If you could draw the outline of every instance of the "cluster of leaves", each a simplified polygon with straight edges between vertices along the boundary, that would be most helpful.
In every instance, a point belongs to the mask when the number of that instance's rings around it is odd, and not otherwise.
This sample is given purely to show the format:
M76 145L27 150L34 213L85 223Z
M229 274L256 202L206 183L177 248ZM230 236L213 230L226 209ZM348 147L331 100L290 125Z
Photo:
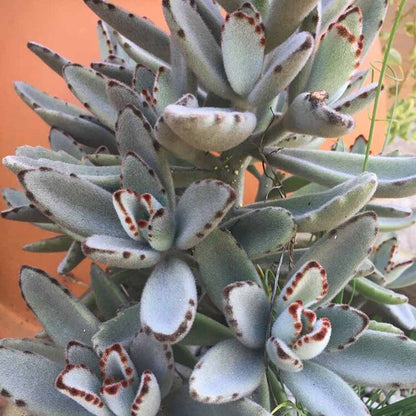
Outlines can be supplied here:
M370 411L352 385L388 389L416 386L416 343L406 336L416 327L416 309L397 289L416 283L416 267L412 259L403 259L393 232L415 223L415 211L374 199L407 197L416 193L415 157L388 154L366 157L367 142L361 135L349 149L340 141L333 151L317 150L324 138L345 135L355 127L352 115L373 102L378 84L362 85L368 72L356 69L378 32L386 12L385 1L299 1L295 9L288 0L219 1L227 13L225 19L219 5L211 0L164 0L162 4L171 35L166 34L149 21L102 0L84 0L99 17L98 32L103 59L85 68L41 45L31 42L28 47L62 77L86 110L42 92L24 82L16 82L17 94L51 127L49 148L22 146L2 163L17 175L23 190L5 189L2 194L9 208L1 214L7 219L27 222L57 233L56 237L31 243L26 249L39 252L66 251L57 273L68 273L87 257L110 267L105 271L93 263L91 270L91 289L79 300L41 270L24 265L19 279L23 297L45 329L36 339L3 339L0 346L0 394L34 414L117 416L210 415L266 416L290 408L314 415L366 415ZM245 174L249 172L259 180L256 202L242 206ZM396 325L372 320L363 311L371 306ZM263 173L253 165L263 161Z

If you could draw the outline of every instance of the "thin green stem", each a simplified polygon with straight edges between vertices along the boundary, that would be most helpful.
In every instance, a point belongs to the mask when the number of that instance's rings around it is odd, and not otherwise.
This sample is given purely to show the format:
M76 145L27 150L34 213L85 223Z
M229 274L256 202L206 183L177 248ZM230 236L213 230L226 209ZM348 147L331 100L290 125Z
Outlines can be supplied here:
M363 165L363 171L366 171L371 147L372 140L374 133L375 125L375 121L379 100L382 89L383 82L387 66L387 62L390 51L401 20L400 18L404 8L406 4L406 0L401 0L395 19L394 24L389 37L387 45L385 50L377 88L375 97L369 134L365 157Z

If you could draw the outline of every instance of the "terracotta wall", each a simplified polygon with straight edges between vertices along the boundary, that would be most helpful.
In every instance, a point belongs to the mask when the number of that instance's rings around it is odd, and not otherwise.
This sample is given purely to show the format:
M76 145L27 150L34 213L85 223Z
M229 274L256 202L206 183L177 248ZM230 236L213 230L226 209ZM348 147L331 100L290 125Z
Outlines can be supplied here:
M1 96L0 103L0 133L1 157L13 153L16 147L26 144L47 146L48 127L20 100L14 92L12 84L13 80L23 80L32 84L41 89L71 102L76 103L60 77L50 70L34 55L26 47L26 41L32 40L46 45L76 62L86 65L92 60L98 59L98 49L95 36L95 24L98 18L79 0L15 0L11 2L2 1L0 5L0 38L3 63L0 67ZM48 237L48 233L22 223L0 220L0 336L17 336L34 333L38 328L32 314L26 309L17 289L19 265L28 264L41 268L56 276L56 268L64 254L37 254L20 251L22 246L35 240ZM165 27L160 8L160 1L148 0L118 0L117 4L148 17L156 23ZM18 187L16 177L1 166L0 177L2 187ZM86 288L82 285L60 278L70 289L79 294ZM88 276L87 264L75 270L75 279ZM355 134L368 132L367 114L364 114L364 123L359 124ZM378 137L382 139L382 128L378 128ZM1 209L6 205L1 201Z

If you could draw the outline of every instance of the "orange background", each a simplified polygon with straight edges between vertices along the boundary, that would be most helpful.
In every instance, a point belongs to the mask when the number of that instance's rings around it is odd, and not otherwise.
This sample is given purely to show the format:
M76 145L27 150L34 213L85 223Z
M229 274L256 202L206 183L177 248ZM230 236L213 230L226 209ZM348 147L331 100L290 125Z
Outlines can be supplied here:
M2 56L2 64L0 68L1 95L0 110L0 135L1 157L14 153L15 148L24 144L48 146L48 137L49 127L37 117L35 113L19 99L14 92L12 83L15 79L25 81L40 89L71 102L77 103L61 78L46 66L32 53L26 47L27 41L32 40L45 45L74 61L88 66L90 61L99 60L99 54L95 31L95 24L98 19L81 0L15 0L11 2L2 1L0 7L0 37ZM38 254L21 251L22 246L34 241L52 236L52 234L29 225L0 219L0 336L27 336L35 333L39 329L35 320L22 301L18 289L18 271L21 264L29 264L45 270L56 277L56 268L65 253L49 254ZM141 15L145 15L158 25L166 28L161 12L160 1L148 0L118 0L117 4ZM1 187L19 187L15 176L1 166ZM364 112L353 136L368 133L368 113ZM86 287L63 278L58 278L79 296ZM85 261L74 273L76 278L83 278L88 282L88 266ZM378 141L373 150L378 151L384 138L383 134L383 123L379 123L375 137ZM385 101L381 106L381 115L385 110ZM2 200L1 209L6 207ZM369 59L381 59L373 56Z

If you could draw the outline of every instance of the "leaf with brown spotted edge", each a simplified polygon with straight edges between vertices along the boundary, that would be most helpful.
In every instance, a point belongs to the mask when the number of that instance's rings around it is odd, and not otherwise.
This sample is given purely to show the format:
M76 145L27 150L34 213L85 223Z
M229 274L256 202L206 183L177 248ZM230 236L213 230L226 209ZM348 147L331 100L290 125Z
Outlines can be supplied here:
M63 367L63 364L55 362L39 354L0 346L0 394L4 399L26 411L36 414L71 416L75 415L84 416L91 415L85 410L71 399L62 396L54 387L56 378ZM36 374L36 380L33 379Z
M59 75L62 76L62 72L63 68L66 64L71 63L71 61L63 56L59 55L58 53L51 49L43 45L36 42L28 42L27 47L43 61L47 65Z
M157 340L163 343L172 344L176 343L183 339L189 331L192 325L195 316L197 304L197 296L195 280L192 271L186 263L176 258L168 258L163 261L158 263L147 281L141 297L140 317L144 331L150 331Z
M416 384L416 363L414 359L416 352L416 342L411 340L405 336L396 334L371 330L367 329L354 344L342 351L324 353L315 359L320 364L333 371L350 383L354 384L369 385L382 388L403 388L414 387Z
M60 173L48 168L41 168L34 170L24 170L19 175L19 179L31 202L57 224L77 235L80 240L86 236L102 233L120 237L125 236L125 232L120 223L112 203L112 198L110 193L86 180L78 177ZM78 201L75 207L73 201Z
M252 393L261 383L264 374L263 349L257 350L249 349L236 340L227 340L217 344L208 351L200 360L196 365L190 377L190 395L193 399L204 403L215 404L219 404L238 400Z
M298 372L293 372L281 371L281 376L283 381L297 399L307 407L309 411L316 415L331 416L335 415L340 416L368 416L369 412L365 405L351 387L344 381L339 376L318 364L306 360L302 371ZM348 365L348 361L344 362Z
M320 150L294 149L278 149L271 147L264 149L269 162L290 173L325 186L333 186L361 174L365 155ZM399 156L395 157L383 156L370 156L367 171L376 174L378 185L374 196L386 198L399 198L416 194L416 172L414 168L416 159L410 156Z
M221 42L222 53L225 71L228 79L232 87L236 93L243 96L249 93L262 72L265 42L264 31L264 26L258 20L242 11L237 11L227 16L222 29ZM244 72L240 69L244 67Z
M223 289L229 284L240 281L242 276L246 279L261 285L261 281L253 264L242 247L233 237L230 232L217 229L213 232L203 241L195 247L194 255L199 267L200 277L200 281L206 291L216 306L220 309L222 308L223 294Z
M236 216L222 226L230 230L235 239L240 243L251 259L258 258L270 253L275 252L289 242L296 232L296 225L290 212L284 208L274 207L261 208L253 209L241 215Z
M66 82L71 86L71 90L74 94L84 106L92 111L102 123L113 130L117 119L117 112L107 97L106 90L107 78L98 72L95 71L77 64L69 64L63 69L63 74Z
M189 393L189 387L185 384L182 388L173 392L164 400L163 404L169 413L170 416L271 416L271 414L252 400L246 398L230 403L210 405L212 404L206 404L193 400Z
M332 304L332 303L324 307L320 307L314 310L318 318L326 317L330 320L332 327L332 332L331 337L325 351L330 352L345 349L357 341L357 340L368 327L369 323L369 319L367 315L355 308L342 304Z
M174 360L172 348L170 345L161 343L156 340L151 333L147 333L141 328L135 335L129 346L129 354L133 362L136 369L139 374L149 369L156 377L162 398L165 397L171 389L175 374Z
M87 366L83 364L74 365L68 364L62 372L57 376L55 383L56 390L74 401L71 403L76 403L84 408L87 414L97 416L112 416L112 413L101 398L99 392L101 382L97 376L95 376ZM59 400L62 401L62 395Z
M230 328L240 342L249 348L257 349L264 346L266 338L266 333L270 308L269 300L263 288L250 281L240 281L226 286L223 291L223 309L225 317Z
M327 275L325 269L320 264L315 261L309 261L294 273L281 290L277 303L277 312L280 313L291 303L298 300L302 301L304 306L307 307L322 299L327 294L328 288Z
M283 122L284 126L288 131L298 133L313 135L323 137L335 137L342 136L352 131L355 125L353 118L349 115L338 112L329 107L325 102L328 97L326 91L322 90L309 93L303 93L297 96L293 101L284 117Z
M168 62L169 60L169 40L168 35L161 30L148 19L129 12L122 8L101 0L84 0L87 5L101 18L116 30L129 39L160 58Z
M172 33L176 38L189 68L193 71L209 90L224 98L234 97L235 95L229 85L223 66L221 50L214 37L205 24L201 17L192 6L194 2L188 1L171 0L163 2L163 9L166 21Z
M173 131L177 135L189 145L197 149L205 151L215 151L220 152L231 149L246 140L254 130L256 125L256 118L254 114L250 112L241 112L230 109L223 109L207 107L192 108L181 105L171 104L164 109L163 116L163 120Z
M233 205L236 199L236 194L232 187L220 181L207 179L200 181L196 181L187 188L181 197L176 207L175 216L177 231L175 239L175 246L183 250L188 249L199 243L209 235L216 227L224 217Z
M23 266L21 270L19 283L22 295L29 307L42 324L46 332L55 343L65 348L67 343L72 340L77 340L87 345L91 345L91 337L98 329L98 320L83 304L78 302L67 289L60 285L60 283L41 270L27 266ZM59 317L55 312L59 310Z

